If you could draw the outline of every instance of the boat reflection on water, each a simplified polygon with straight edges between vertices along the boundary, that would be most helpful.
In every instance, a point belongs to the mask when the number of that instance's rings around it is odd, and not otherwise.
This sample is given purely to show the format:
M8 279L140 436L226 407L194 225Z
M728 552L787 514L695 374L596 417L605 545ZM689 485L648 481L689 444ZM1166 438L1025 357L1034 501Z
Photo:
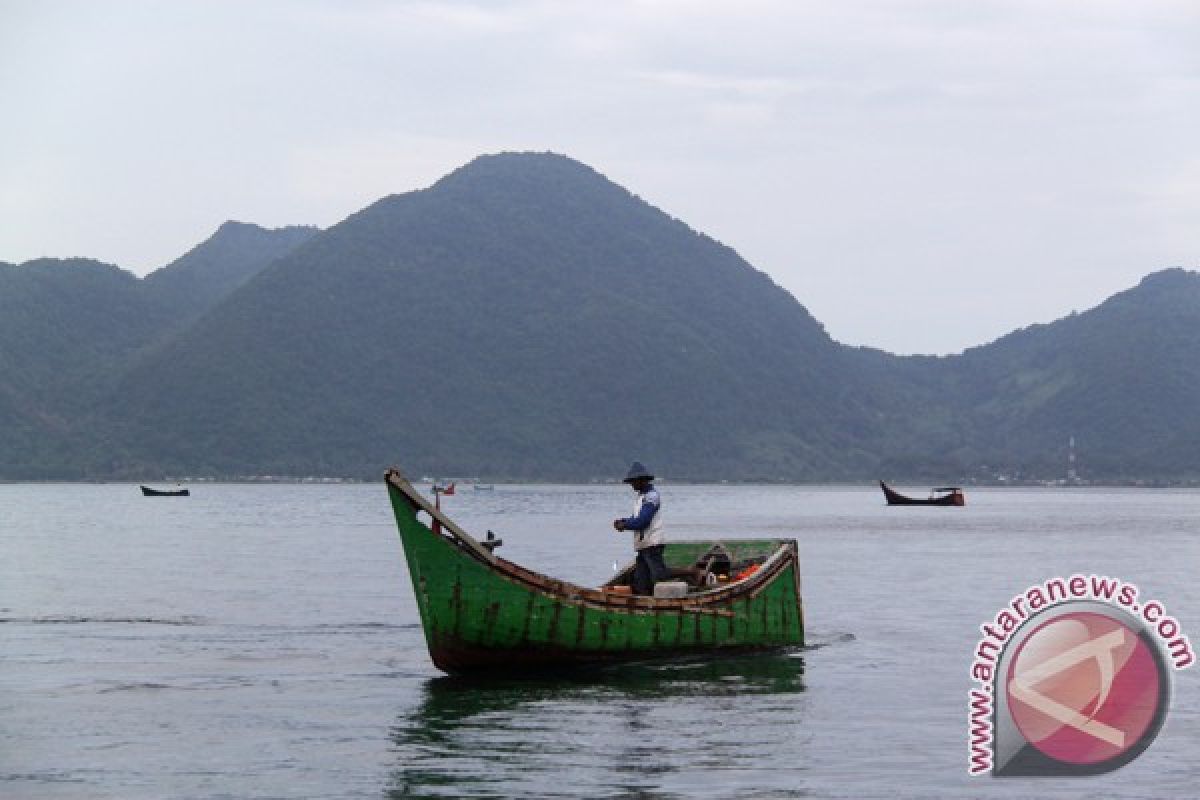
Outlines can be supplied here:
M391 733L398 759L386 797L501 797L566 796L667 797L684 795L696 769L726 773L760 769L753 764L764 740L800 736L805 686L803 648L736 657L631 663L570 672L554 677L506 680L441 677L426 682L419 706L401 716Z

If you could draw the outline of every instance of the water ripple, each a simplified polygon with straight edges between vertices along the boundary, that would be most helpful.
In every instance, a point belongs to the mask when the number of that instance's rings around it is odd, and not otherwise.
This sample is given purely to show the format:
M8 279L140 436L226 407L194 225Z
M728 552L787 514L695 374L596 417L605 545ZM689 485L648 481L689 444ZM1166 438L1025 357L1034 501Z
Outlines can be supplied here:
M184 626L195 626L207 624L205 618L197 616L187 615L176 617L97 616L53 615L47 616L19 617L0 617L0 623L39 624L65 625L70 624L138 624Z

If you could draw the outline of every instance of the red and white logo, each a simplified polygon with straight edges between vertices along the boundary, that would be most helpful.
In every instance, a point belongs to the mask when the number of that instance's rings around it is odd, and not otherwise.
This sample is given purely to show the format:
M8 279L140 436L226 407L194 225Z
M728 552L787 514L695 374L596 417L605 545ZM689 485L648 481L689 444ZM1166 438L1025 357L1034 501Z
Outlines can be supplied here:
M1011 717L1024 740L1052 760L1066 764L1093 765L1116 759L1142 744L1157 718L1164 687L1156 652L1127 623L1104 614L1087 611L1069 611L1037 626L1016 650L1003 681Z
M976 685L968 691L968 772L973 775L1018 776L1094 775L1117 769L1138 757L1155 739L1164 725L1170 703L1172 672L1193 666L1196 657L1179 621L1158 600L1146 600L1133 583L1101 575L1078 573L1029 586L983 625L969 671Z

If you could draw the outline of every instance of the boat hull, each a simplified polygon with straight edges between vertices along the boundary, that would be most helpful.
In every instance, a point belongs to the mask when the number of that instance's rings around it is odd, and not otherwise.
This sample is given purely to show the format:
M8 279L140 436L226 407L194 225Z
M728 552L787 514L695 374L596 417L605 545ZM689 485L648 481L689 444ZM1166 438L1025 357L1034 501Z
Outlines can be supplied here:
M170 490L160 490L142 485L140 487L142 495L148 497L183 497L190 496L190 490L186 489Z
M965 497L961 491L956 490L940 496L927 498L913 498L897 492L880 480L880 485L888 505L916 505L949 506L965 506Z
M438 669L454 674L488 671L519 671L716 652L731 653L801 645L805 639L796 543L789 540L747 543L743 546L769 547L772 553L755 575L745 581L683 600L665 600L616 594L557 581L499 558L489 562L467 545L425 526L409 498L389 482L389 489L430 655ZM674 558L681 564L709 543L669 543L664 555L670 567Z

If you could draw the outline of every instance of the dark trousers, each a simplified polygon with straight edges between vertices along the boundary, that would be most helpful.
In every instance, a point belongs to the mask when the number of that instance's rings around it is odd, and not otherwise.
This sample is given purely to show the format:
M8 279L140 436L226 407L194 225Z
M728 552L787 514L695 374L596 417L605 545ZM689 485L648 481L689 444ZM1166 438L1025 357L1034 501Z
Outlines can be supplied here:
M637 551L636 561L632 581L633 592L640 595L652 595L655 582L665 580L669 577L669 571L664 562L663 557L664 545L657 545L643 548Z

